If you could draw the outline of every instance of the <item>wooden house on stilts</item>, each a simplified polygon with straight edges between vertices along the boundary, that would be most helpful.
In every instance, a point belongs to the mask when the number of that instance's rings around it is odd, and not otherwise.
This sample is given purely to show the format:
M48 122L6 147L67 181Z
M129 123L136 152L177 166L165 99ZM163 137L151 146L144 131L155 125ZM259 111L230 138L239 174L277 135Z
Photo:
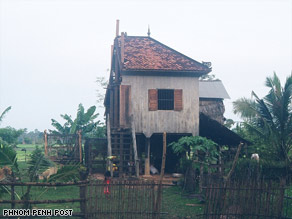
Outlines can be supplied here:
M118 162L119 174L128 173L134 174L136 165L140 159L140 170L142 169L145 175L150 174L150 160L151 136L165 132L169 135L193 135L195 136L199 134L199 77L212 71L210 66L196 61L180 53L150 37L149 33L147 37L135 36L127 36L126 32L119 35L118 20L116 35L112 48L112 52L110 76L105 99L106 115L108 135L109 155L116 155ZM137 166L135 174L139 174L139 169Z

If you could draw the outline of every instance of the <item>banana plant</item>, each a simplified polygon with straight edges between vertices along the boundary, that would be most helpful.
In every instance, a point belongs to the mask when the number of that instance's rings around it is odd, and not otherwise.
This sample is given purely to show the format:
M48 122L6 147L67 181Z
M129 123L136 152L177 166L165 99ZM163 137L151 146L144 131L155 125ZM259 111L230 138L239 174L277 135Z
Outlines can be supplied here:
M97 118L99 114L95 113L96 109L96 106L92 106L85 112L84 106L81 104L79 104L76 117L74 120L70 115L66 114L62 114L61 117L66 121L63 125L54 119L50 120L52 121L52 126L54 126L56 130L51 131L52 133L67 134L73 134L77 133L77 131L81 130L84 135L93 131L96 126L101 125L101 124L100 120L95 121Z

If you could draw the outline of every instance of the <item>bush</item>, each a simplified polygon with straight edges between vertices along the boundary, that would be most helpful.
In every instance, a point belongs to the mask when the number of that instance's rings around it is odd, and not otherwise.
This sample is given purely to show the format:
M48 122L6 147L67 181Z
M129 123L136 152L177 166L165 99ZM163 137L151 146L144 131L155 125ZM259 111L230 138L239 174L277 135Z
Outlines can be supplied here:
M291 171L288 166L288 169L284 161L276 161L260 159L259 163L255 160L251 160L250 158L240 158L237 163L235 170L232 177L237 178L254 178L261 177L271 179L278 179L292 174L292 171ZM288 170L289 172L286 171Z

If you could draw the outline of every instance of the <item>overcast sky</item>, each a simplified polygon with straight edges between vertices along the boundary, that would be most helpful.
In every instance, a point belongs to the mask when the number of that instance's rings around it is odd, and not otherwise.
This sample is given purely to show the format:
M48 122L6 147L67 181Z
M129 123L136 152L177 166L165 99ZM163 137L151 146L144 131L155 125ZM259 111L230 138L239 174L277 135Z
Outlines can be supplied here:
M146 36L148 25L150 25L151 37L198 61L212 61L213 75L222 80L232 100L225 100L226 109L225 118L239 119L233 115L231 102L241 97L249 97L252 90L262 97L267 91L264 87L265 77L272 75L275 70L283 82L292 71L292 0L260 0L249 1L245 0L215 1L210 0L194 1L109 1L71 0L38 0L32 1L0 0L0 114L8 105L13 107L0 127L10 126L18 128L38 129L42 131L51 127L51 117L61 121L60 114L66 113L75 117L78 104L83 103L86 108L96 104L97 89L96 78L103 76L107 78L110 65L110 47L115 36L115 27L116 19L120 19L120 30L130 35ZM102 108L99 113L103 114Z

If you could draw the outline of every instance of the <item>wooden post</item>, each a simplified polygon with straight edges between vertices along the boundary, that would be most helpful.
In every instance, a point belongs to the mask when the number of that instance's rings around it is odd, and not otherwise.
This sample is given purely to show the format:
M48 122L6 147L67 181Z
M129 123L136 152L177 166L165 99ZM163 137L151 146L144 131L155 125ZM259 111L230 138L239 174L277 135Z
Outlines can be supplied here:
M162 161L161 170L160 179L160 183L161 185L164 176L165 168L166 152L166 132L164 132L163 135L163 150Z
M134 155L135 163L135 167L136 177L139 177L139 161L137 151L136 136L135 129L134 118L132 114L131 119L132 135L133 145Z
M116 20L116 37L119 36L119 20Z
M150 138L147 138L146 136L145 154L146 152L145 157L145 168L144 175L150 175Z
M87 196L87 183L84 185L80 185L79 187L79 191L80 199L83 199L83 201L80 201L80 209L81 213L85 214L84 215L84 218L88 218L86 217L87 207L86 209ZM87 179L86 178L85 175L81 173L80 175L80 179L83 180Z
M15 187L12 183L11 188L11 201L14 201L15 199ZM14 184L15 180L15 176L13 172L12 173L12 181ZM11 209L14 209L15 207L15 203L12 202L11 205Z
M239 156L241 149L243 145L243 143L240 143L237 149L237 151L234 159L232 165L232 167L228 174L225 178L226 183L230 178L235 169Z
M108 157L112 156L111 136L110 121L110 117L108 113L107 115L107 143L108 141L107 153ZM113 173L112 162L109 158L107 164L107 168L110 167L111 177L113 177Z
M110 110L109 114L109 118L108 118L110 122L110 126L113 127L114 127L114 120L113 122L114 114L114 92L112 88L112 86L109 91L110 95L110 107L109 112Z
M200 165L200 171L199 175L200 173L199 182L199 191L201 194L203 190L202 186L203 188L203 182L204 172L204 168L202 162Z
M111 45L111 65L109 66L112 66L113 57L114 45ZM112 76L112 71L110 71L110 75Z
M219 166L219 172L221 176L222 173L222 160L221 153L222 151L220 146L219 145L219 150L220 150L218 162Z
M120 131L119 136L120 139L119 144L119 154L120 152L119 161L119 177L122 177L124 172L124 137L122 133Z
M79 160L81 164L82 162L82 141L81 130L80 130L76 133L78 133L78 137L79 151Z
M114 88L114 128L117 128L119 125L119 85L115 85ZM116 79L117 77L117 72L116 74Z
M45 149L45 156L47 156L48 155L47 150L48 145L47 136L47 130L44 130L44 135Z
M124 44L125 36L123 31L121 34L121 63L124 63Z
M166 132L164 132L163 135L163 147L162 162L161 167L160 180L159 184L157 197L156 204L155 212L156 214L156 218L160 218L160 212L162 196L162 183L164 175L165 169L166 152Z

